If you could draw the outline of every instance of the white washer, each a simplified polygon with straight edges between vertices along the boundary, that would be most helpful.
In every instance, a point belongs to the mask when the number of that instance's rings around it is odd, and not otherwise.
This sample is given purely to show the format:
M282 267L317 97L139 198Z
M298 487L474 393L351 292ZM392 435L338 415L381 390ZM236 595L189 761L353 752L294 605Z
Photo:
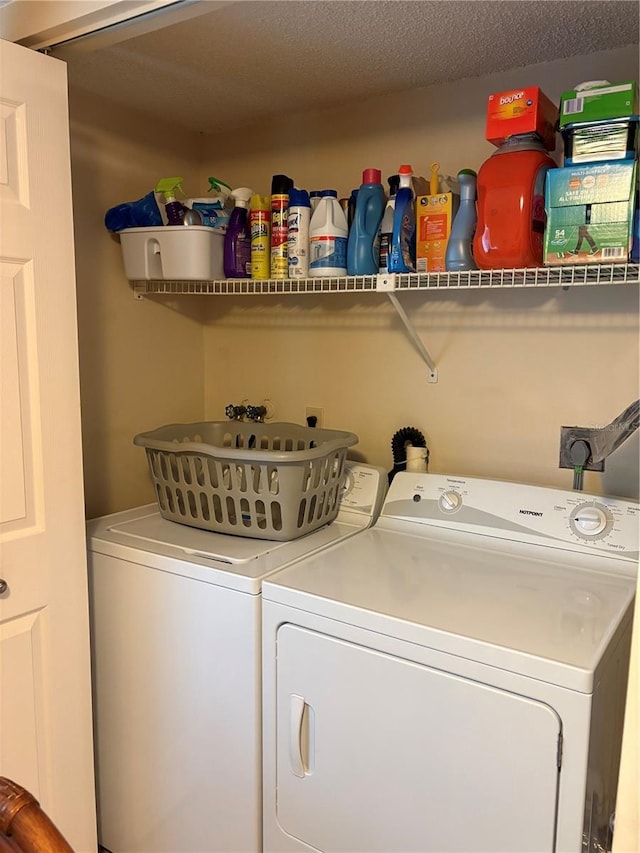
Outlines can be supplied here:
M100 843L114 853L256 853L262 849L261 782L261 588L262 580L293 562L363 531L379 513L387 477L382 469L347 462L345 487L335 522L291 542L276 542L217 534L163 520L154 504L88 522L88 535L99 833Z
M355 539L341 543L278 574L263 585L264 851L322 851L326 853L482 853L534 853L606 851L616 791L638 554L638 504L576 492L443 475L401 473L395 477L377 523Z

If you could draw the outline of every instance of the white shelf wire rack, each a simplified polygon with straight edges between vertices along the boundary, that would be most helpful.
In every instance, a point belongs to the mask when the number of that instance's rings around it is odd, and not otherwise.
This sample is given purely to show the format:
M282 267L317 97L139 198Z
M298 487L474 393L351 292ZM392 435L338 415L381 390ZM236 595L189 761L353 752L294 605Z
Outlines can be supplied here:
M640 264L603 264L514 269L481 270L422 274L395 274L274 280L228 279L210 281L188 280L138 280L132 282L135 295L139 297L156 294L191 295L288 295L306 294L425 291L547 287L568 288L578 286L626 284L637 284L640 280Z

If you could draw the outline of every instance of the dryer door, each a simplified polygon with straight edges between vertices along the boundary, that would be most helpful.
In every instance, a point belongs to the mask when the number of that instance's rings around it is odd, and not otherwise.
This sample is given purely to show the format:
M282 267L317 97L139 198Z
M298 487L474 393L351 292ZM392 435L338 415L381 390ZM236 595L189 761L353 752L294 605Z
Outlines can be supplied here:
M544 703L288 624L278 630L277 667L277 820L283 832L324 853L461 851L519 853L553 851L559 774L557 755L561 726L558 715Z

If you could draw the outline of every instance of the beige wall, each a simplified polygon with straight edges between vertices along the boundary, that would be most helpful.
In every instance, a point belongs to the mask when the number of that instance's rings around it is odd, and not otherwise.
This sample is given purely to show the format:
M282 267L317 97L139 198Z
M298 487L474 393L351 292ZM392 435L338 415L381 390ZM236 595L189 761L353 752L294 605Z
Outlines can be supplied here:
M572 488L572 473L558 468L560 425L604 426L639 396L638 353L638 286L615 287L402 295L400 299L439 369L438 384L427 383L427 371L385 296L220 297L207 304L209 318L205 332L205 411L208 419L221 418L226 402L273 400L276 420L304 421L306 405L324 407L325 426L352 430L360 436L357 450L367 462L392 467L390 442L397 429L414 425L428 438L432 471L493 477ZM215 173L234 185L247 185L268 194L272 173L285 172L304 188L335 187L342 196L360 184L362 168L376 166L389 176L404 162L412 163L416 172L428 177L431 161L440 161L443 173L455 175L461 167L478 168L494 148L484 140L484 114L487 94L517 86L538 85L556 101L563 90L585 79L631 80L637 76L637 49L623 49L362 102L304 116L289 116L232 134L203 140L203 175ZM630 496L638 495L638 433L607 461L605 475L587 474L584 488Z
M398 429L411 425L425 433L431 452L431 470L571 486L571 473L557 468L560 425L605 425L638 396L638 286L404 295L400 298L439 368L439 383L428 384L426 368L384 295L297 297L157 297L135 300L124 275L119 244L103 227L104 212L113 205L144 195L162 175L183 174L187 194L199 194L209 174L268 193L271 174L283 171L307 188L334 186L342 194L359 185L362 167L378 166L386 177L405 161L427 176L432 160L440 161L444 175L465 167L477 168L494 149L482 139L486 94L519 85L539 84L552 98L577 81L595 78L628 79L637 73L637 51L621 50L363 102L305 116L291 116L238 133L203 138L74 90L70 95L87 516L91 517L153 500L143 451L131 445L135 433L174 421L223 418L227 402L273 400L276 420L304 421L306 405L324 407L326 426L351 430L359 435L358 455L369 462L391 469L391 439ZM585 488L637 496L638 435L607 461L605 475L587 475Z
M196 304L163 300L136 300L125 277L119 241L104 228L104 214L111 206L144 196L160 177L178 174L185 177L185 189L197 182L197 135L149 121L148 117L114 107L111 103L70 91L72 175L73 180L85 485L87 517L93 517L153 500L144 451L131 444L134 434L170 422L197 420L203 418L203 335Z

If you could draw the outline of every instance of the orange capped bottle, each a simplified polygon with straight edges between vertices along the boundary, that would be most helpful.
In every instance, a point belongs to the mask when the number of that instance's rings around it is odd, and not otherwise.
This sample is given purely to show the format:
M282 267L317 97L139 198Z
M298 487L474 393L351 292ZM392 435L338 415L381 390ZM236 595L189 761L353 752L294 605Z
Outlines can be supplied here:
M529 133L509 137L480 168L477 179L477 225L473 242L473 258L480 269L536 267L543 265L543 244L545 221L544 196L546 171L556 166L537 134Z

